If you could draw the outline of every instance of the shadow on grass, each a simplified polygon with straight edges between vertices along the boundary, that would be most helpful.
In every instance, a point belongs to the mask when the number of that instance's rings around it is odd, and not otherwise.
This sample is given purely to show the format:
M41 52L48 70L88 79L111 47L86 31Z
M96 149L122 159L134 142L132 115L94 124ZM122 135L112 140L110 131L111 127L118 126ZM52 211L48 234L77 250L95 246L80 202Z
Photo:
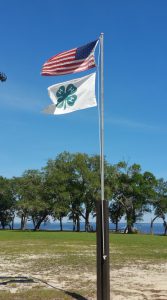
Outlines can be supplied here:
M6 285L12 283L33 283L34 281L34 279L26 277L21 277L23 276L19 277L20 276L12 277L0 276L0 285Z
M0 285L6 285L12 283L34 283L41 282L57 290L59 290L72 297L73 299L78 300L88 300L88 299L84 297L77 293L73 292L66 291L62 289L56 287L38 278L32 277L17 276L9 276L11 277L4 276L0 276Z
M81 300L88 300L88 299L76 293L72 292L64 291L65 293L66 294L72 297L74 298L72 299Z

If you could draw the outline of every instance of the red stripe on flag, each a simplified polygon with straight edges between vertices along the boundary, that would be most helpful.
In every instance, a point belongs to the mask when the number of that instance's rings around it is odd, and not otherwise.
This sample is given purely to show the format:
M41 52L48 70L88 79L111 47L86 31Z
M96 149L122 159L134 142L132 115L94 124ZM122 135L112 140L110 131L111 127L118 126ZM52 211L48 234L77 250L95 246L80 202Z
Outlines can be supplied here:
M76 49L77 48L73 49L67 51L61 52L57 54L50 58L47 62L48 62L53 59L57 57L60 57L65 55L69 55L73 53L74 55L76 53Z
M68 74L75 73L82 71L88 70L97 66L94 64L91 65L86 67L81 67L76 69L76 68L70 71L70 70L65 71L61 70L51 71L43 71L41 74L41 75L46 76L62 75Z
M77 68L72 68L66 69L68 68L61 69L63 68L59 69L45 70L43 70L42 75L47 74L45 73L50 74L54 75L53 74L55 73L58 74L62 74L60 73L64 74L64 72L68 74L71 73L78 72L82 71L87 70L96 66L95 64L89 64L89 65L82 67L84 66L80 66Z
M84 59L82 62L76 61L72 62L68 62L61 64L53 64L48 66L44 66L43 70L45 69L52 70L50 69L55 69L74 67L74 68L78 66L84 66L90 63L95 63L94 58L95 57L91 57L88 62L87 60L85 63Z

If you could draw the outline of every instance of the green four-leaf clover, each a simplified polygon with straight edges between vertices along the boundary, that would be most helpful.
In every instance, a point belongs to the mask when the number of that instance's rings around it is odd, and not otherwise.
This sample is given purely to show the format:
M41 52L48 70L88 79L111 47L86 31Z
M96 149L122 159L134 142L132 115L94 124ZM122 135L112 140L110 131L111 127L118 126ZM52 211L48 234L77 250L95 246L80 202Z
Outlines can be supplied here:
M77 99L77 95L75 95L73 94L77 91L77 87L72 84L69 84L66 89L65 86L60 86L57 92L56 91L57 102L56 107L60 108L64 107L65 110L66 108L68 103L69 106L73 106L75 102Z

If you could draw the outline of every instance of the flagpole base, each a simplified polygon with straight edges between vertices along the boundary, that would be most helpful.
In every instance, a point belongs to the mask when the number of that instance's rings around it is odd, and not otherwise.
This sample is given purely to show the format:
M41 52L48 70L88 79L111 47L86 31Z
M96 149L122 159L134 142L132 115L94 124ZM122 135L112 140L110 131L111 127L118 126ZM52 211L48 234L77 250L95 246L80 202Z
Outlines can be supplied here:
M96 204L96 231L97 259L97 300L110 300L110 274L109 269L110 271L109 260L109 226L108 205L108 201L104 200L102 201L97 201ZM102 207L103 204L103 209ZM102 215L103 212L103 217Z

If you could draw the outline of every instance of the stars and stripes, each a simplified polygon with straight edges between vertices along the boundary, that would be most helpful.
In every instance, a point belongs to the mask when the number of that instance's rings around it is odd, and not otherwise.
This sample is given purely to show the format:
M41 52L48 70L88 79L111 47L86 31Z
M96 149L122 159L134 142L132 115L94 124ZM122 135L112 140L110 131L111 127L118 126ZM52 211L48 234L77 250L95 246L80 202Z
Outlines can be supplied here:
M62 75L80 72L83 71L96 67L94 53L95 47L98 41L99 40L96 40L86 45L66 51L60 53L56 55L51 58L43 65L41 75L46 76L51 76Z

